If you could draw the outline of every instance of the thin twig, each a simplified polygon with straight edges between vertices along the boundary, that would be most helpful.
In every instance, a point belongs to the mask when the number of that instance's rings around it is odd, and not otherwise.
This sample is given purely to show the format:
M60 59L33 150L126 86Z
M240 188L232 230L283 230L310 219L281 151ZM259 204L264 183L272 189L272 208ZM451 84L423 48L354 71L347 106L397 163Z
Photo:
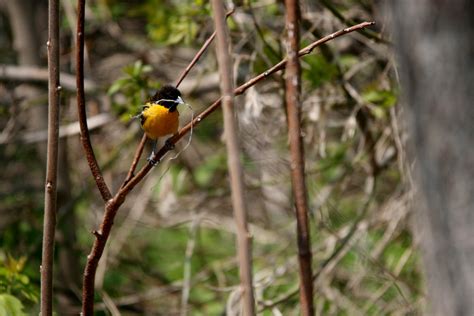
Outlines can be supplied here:
M321 2L323 6L327 8L333 15L343 23L346 25L349 25L354 24L354 21L345 17L344 16L343 14L339 12L335 5L330 1L326 0L322 0ZM391 42L383 38L382 35L375 32L371 30L360 30L360 33L367 37L367 38L375 40L377 42L385 44L391 44Z
M54 248L57 204L57 184L58 162L59 132L59 114L60 90L61 90L59 72L59 0L50 0L48 12L48 43L47 41L48 55L49 85L48 88L49 95L48 118L48 133L47 156L45 193L43 237L41 273L41 315L46 316L52 315L53 281L53 270Z
M181 83L186 76L193 67L199 60L214 39L216 35L216 31L214 31L211 35L206 41L198 52L193 59L182 73L177 81L176 85L177 89ZM226 19L236 11L233 9L227 12L225 17Z
M301 71L298 57L299 41L299 27L300 13L298 0L285 0L286 12L286 24L288 39L287 47L286 80L286 103L291 165L291 174L292 186L296 209L297 235L298 254L300 285L300 297L301 311L302 315L309 316L314 315L312 269L312 257L310 239L310 232L308 220L308 215L309 211L307 199L307 190L305 182L304 159L304 149L301 135L300 116L300 111Z
M236 118L234 112L234 98L232 60L229 50L229 41L227 27L224 14L224 6L222 0L213 0L212 5L214 17L217 41L216 46L216 51L221 82L222 103L224 120L224 132L226 139L227 156L230 180L232 203L237 231L237 248L241 286L243 302L242 307L243 315L248 316L255 315L255 308L252 278L252 265L251 236L248 229L247 218L247 206L245 200L245 196L242 167L240 159L240 149L238 141Z
M83 146L90 169L99 190L104 201L108 201L113 197L102 175L100 168L98 164L91 144L89 132L87 124L87 118L84 91L84 27L85 5L85 0L78 0L77 19L77 34L76 53L76 74L77 96L77 102L79 121L80 123L81 135L80 139Z

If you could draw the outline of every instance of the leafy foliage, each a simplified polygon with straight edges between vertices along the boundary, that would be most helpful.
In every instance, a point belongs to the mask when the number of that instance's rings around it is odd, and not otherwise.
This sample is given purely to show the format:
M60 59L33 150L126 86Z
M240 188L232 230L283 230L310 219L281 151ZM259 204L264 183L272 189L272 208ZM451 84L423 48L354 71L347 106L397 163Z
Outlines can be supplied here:
M23 312L23 306L21 302L15 297L11 295L7 294L0 294L0 316L26 316L27 314Z
M0 293L7 293L1 298L0 309L1 311L2 302L5 307L13 308L17 311L21 310L22 306L21 301L16 302L19 298L31 303L37 303L39 295L37 288L31 283L29 277L23 273L26 261L26 257L21 257L18 259L13 258L11 255L7 255L3 260L2 264L0 267ZM11 315L7 313L6 315Z
M139 60L132 65L125 66L123 70L125 76L116 80L110 87L107 93L112 96L116 96L119 94L125 99L117 100L119 98L114 98L113 107L115 111L119 114L122 120L129 120L130 118L141 110L141 106L151 93L151 91L159 88L159 84L155 81L149 78L148 74L152 71L152 67L149 65L145 65Z

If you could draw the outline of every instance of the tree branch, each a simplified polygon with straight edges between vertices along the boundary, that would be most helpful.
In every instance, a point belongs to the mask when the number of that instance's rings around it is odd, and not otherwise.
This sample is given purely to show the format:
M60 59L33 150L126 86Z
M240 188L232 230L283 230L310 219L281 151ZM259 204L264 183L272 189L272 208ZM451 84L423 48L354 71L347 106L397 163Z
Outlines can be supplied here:
M80 123L81 135L80 139L83 146L90 169L99 190L104 201L108 201L113 197L104 179L97 161L91 144L89 132L87 124L87 118L84 91L84 27L85 5L85 0L78 0L77 19L77 27L76 60L76 74L77 96L77 102L79 121Z
M300 111L301 71L298 57L299 41L299 27L300 13L298 0L285 0L286 12L286 26L288 39L287 46L287 50L286 77L285 81L286 91L286 104L288 123L288 133L290 149L290 160L292 186L296 209L297 233L298 257L299 265L301 314L307 316L311 316L314 314L312 276L312 267L311 263L312 259L308 218L309 209L308 208L304 169L304 149L301 135L300 116Z
M46 173L44 215L43 238L41 272L41 315L48 316L52 315L53 275L54 244L55 234L57 203L57 183L58 161L59 133L59 112L60 92L61 88L59 80L59 0L50 0L48 12L48 40L47 44L48 54L49 85L48 88L49 95L48 116L48 133L47 156Z
M199 60L200 58L214 39L216 35L216 31L215 30L212 34L206 41L198 52L193 59L182 73L177 81L176 85L177 89L181 83L186 76L193 67ZM236 11L233 9L226 13L225 18L226 19Z
M21 65L22 66L14 65L0 64L0 80L12 80L16 81L37 82L47 82L49 79L49 73L47 69L41 67ZM76 91L76 85L75 76L68 73L61 72L60 75L62 88L72 91ZM84 79L84 86L85 92L95 92L98 88L96 83L90 80Z
M247 218L247 206L245 202L245 196L242 166L240 160L240 154L234 109L233 73L232 68L233 63L229 50L230 43L229 43L227 27L224 14L224 6L222 0L213 0L212 4L217 40L216 47L216 51L221 82L221 90L223 107L224 125L224 132L226 140L227 156L230 180L232 203L237 233L237 247L241 287L243 300L242 314L246 316L255 315L255 308L252 279L252 263L251 236L248 229Z

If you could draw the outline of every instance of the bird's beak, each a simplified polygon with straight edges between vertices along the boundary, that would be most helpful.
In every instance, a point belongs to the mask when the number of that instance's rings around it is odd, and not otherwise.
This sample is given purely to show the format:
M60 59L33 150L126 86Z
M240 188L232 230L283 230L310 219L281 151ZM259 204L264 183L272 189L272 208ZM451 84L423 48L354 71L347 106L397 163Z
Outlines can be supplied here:
M181 97L179 95L178 98L176 100L177 103L180 104L185 104L185 103Z

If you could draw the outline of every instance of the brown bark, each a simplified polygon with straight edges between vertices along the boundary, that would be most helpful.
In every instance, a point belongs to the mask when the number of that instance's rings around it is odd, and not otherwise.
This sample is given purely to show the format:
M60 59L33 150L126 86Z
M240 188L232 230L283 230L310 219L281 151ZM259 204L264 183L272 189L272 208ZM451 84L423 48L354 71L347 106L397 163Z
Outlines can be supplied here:
M48 51L49 84L48 129L47 159L46 168L45 198L44 211L44 217L43 240L41 273L41 315L47 316L52 315L53 295L53 270L54 246L56 219L57 203L57 183L58 161L59 135L59 107L60 97L59 70L59 0L49 0L49 6L48 23L49 27L47 47Z
M296 208L297 230L297 240L299 261L300 293L301 313L306 316L314 315L312 277L310 233L308 219L309 210L307 200L307 193L305 181L304 166L304 152L301 134L300 117L300 109L301 73L298 54L299 48L299 23L300 17L299 2L296 0L285 0L286 12L286 24L288 40L287 45L287 57L285 87L286 85L286 102L288 125L288 131L290 147L290 162L292 186Z

